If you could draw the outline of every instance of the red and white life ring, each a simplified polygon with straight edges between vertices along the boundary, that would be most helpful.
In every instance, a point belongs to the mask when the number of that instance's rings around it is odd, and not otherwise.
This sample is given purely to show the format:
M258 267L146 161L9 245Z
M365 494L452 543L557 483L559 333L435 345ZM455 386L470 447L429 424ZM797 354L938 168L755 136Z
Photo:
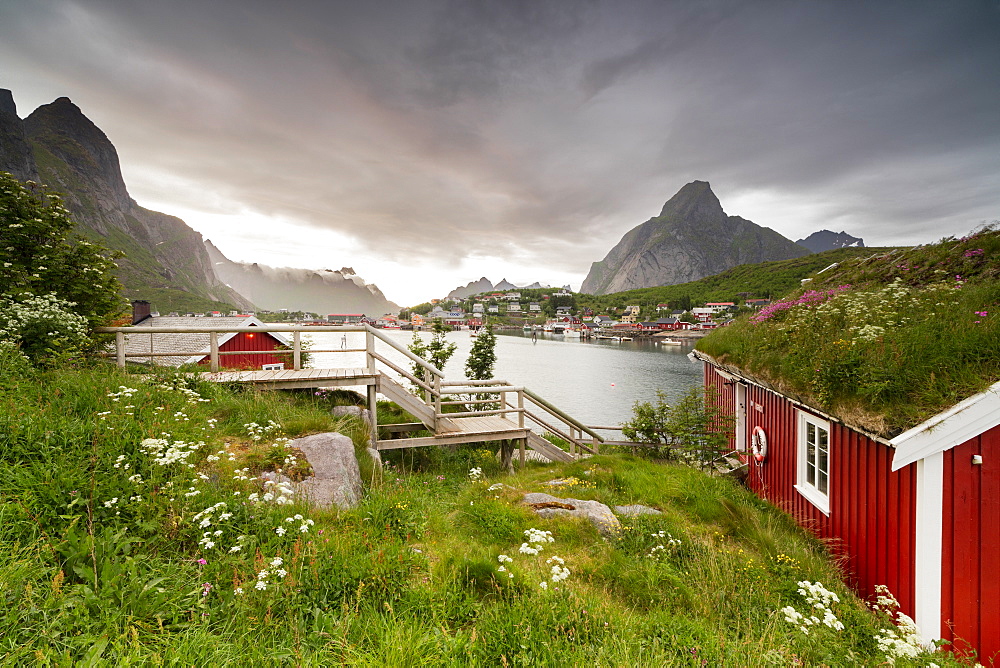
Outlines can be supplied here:
M767 456L767 451L768 447L766 434L761 426L756 426L752 432L750 450L753 457L758 463L763 463Z

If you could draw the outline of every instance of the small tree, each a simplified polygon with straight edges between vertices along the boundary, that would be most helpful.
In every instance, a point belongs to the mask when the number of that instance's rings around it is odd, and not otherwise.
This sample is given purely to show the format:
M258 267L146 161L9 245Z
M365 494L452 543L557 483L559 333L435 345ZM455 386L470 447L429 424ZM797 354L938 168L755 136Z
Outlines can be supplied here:
M472 380L489 380L493 378L494 368L496 361L495 347L496 343L496 337L492 330L492 326L488 324L480 329L469 353L465 366L466 377Z
M74 224L60 198L32 182L22 183L7 172L0 172L0 296L22 301L34 296L48 296L69 304L72 312L84 317L89 328L110 323L124 311L125 304L120 294L122 287L114 274L116 254L73 233Z
M633 409L634 415L633 419L623 424L623 432L627 438L643 443L658 444L651 449L654 454L668 458L677 457L706 464L729 450L729 439L733 431L734 417L725 413L718 401L713 387L704 392L698 388L693 388L673 405L667 403L665 394L658 389L656 403L636 402Z
M433 334L430 341L426 342L420 337L418 332L414 331L413 337L408 347L409 351L427 361L442 371L457 349L457 345L453 343L448 343L445 338L446 326L438 319L433 326ZM418 363L414 362L412 366L413 374L418 378L423 379L423 367Z

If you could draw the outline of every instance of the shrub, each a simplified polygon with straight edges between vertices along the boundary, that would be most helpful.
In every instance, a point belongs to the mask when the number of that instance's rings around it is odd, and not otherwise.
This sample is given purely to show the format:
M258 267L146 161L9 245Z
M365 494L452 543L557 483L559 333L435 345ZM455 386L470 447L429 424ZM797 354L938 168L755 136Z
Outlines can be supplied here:
M29 296L18 300L9 298L0 300L0 340L15 343L32 362L50 363L60 359L66 359L82 352L89 341L86 318L72 311L75 304L59 299L54 293L42 296Z

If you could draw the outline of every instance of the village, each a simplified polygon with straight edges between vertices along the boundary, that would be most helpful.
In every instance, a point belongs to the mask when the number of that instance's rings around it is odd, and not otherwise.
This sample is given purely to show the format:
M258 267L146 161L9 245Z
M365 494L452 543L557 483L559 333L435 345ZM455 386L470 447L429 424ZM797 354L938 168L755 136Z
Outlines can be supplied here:
M464 300L433 300L422 306L376 316L363 313L333 313L324 315L287 309L242 313L238 312L171 313L164 317L183 318L256 317L262 322L292 322L319 326L368 325L381 329L426 330L438 323L450 329L476 331L488 323L496 330L537 331L564 335L570 338L606 338L667 336L698 337L727 324L739 314L754 311L770 305L771 299L745 299L737 301L707 302L687 310L674 308L668 302L648 305L632 304L620 308L610 307L607 313L596 313L590 307L576 308L568 304L556 305L563 301L573 301L573 293L563 290L549 294L540 294L537 300L525 301L519 291L494 292L475 296ZM154 310L147 313L150 318L162 318L161 314Z

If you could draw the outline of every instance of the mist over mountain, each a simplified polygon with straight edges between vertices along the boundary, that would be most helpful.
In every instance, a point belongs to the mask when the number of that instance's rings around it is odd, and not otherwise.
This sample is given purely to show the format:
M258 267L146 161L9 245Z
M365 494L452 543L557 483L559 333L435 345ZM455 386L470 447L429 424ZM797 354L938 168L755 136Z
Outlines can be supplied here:
M215 271L221 280L261 308L271 310L285 309L314 312L321 315L332 313L363 313L372 316L399 312L399 306L387 300L375 284L368 284L349 267L338 270L312 270L296 268L277 268L255 263L241 263L230 261L211 241L205 240L205 246Z
M640 288L685 283L716 274L738 265L799 257L811 252L774 231L739 217L726 214L708 182L695 181L682 187L664 206L659 215L630 230L602 261L594 262L581 288L582 293L605 294Z
M850 246L863 247L865 246L863 239L850 235L843 231L838 233L827 230L821 230L813 233L804 239L796 240L797 244L809 249L812 253L818 253L826 251Z

